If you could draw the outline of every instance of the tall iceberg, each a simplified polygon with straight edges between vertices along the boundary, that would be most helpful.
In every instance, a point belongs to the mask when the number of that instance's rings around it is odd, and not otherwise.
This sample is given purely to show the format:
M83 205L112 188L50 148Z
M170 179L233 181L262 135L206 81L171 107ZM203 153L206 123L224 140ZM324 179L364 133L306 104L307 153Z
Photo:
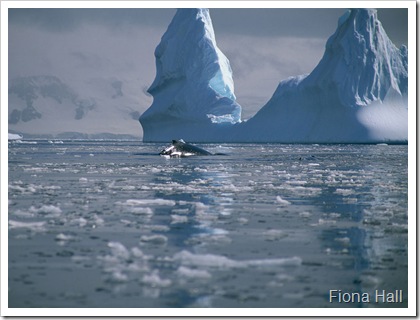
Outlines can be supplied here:
M181 138L191 141L202 141L223 140L223 135L227 133L233 125L241 121L241 107L236 101L231 69L229 61L216 45L215 35L208 9L178 9L173 19L155 51L156 63L156 78L148 90L153 97L153 103L139 118L144 134L143 141L169 141L176 138Z
M198 142L269 142L292 143L404 143L408 141L408 51L406 45L398 49L388 37L381 24L374 9L351 9L339 18L337 30L327 41L324 55L314 70L308 75L297 76L281 81L271 99L249 121L241 122L241 107L236 103L233 88L232 73L227 59L216 46L215 38L208 10L204 9L180 9L176 14L155 52L157 72L155 80L149 89L154 98L153 105L139 118L144 130L144 141L167 141L180 138Z
M408 114L407 91L408 86L407 47L403 46L399 49L391 42L378 19L376 9L351 9L339 19L337 31L328 39L324 55L315 69L308 75L293 77L281 82L272 97L262 109L236 132L234 139L238 141L301 143L365 143L388 142L400 143L408 141Z

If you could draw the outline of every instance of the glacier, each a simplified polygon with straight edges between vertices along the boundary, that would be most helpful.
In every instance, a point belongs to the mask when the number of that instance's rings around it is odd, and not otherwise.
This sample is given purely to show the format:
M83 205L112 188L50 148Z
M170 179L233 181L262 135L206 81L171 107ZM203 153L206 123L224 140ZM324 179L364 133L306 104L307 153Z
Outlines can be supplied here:
M176 13L155 51L156 63L156 78L147 91L153 96L153 103L139 118L144 132L143 141L169 141L178 137L192 141L222 139L222 133L241 121L241 107L236 101L232 76L232 72L229 61L217 46L213 27L208 9L179 9Z
M388 37L379 20L375 9L350 9L339 19L336 31L327 41L322 59L310 74L292 77L281 81L270 100L249 121L240 121L241 108L235 101L233 90L232 72L227 59L217 47L208 9L179 9L155 51L157 72L155 80L149 89L154 99L152 105L139 119L144 131L144 141L165 141L182 138L197 142L266 142L301 143L406 143L408 138L408 50L405 45L398 49Z

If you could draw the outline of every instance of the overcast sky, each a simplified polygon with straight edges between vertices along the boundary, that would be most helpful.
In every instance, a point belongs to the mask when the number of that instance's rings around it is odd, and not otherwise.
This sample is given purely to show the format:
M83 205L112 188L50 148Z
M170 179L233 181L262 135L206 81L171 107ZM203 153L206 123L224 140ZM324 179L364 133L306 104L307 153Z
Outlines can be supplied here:
M343 14L346 9L248 9L235 8L237 9L210 9L213 22L217 34L233 34L272 37L286 36L291 37L314 37L325 38L333 33L339 16ZM175 13L175 9L9 9L9 23L11 27L18 25L38 28L51 32L73 32L82 26L88 24L101 25L116 30L122 30L129 25L138 27L149 26L165 29ZM389 36L397 45L407 42L407 9L378 9L378 16Z
M141 113L151 104L151 99L143 92L153 82L155 75L154 51L175 13L175 9L9 9L9 79L18 76L43 75L54 75L81 90L77 85L89 78L114 77L131 82L133 95L138 91L139 111ZM235 91L238 101L242 105L244 117L247 118L257 111L272 95L279 81L291 76L311 72L322 56L327 38L335 32L338 18L344 13L346 9L209 9L212 19L218 45L231 62L235 84ZM378 9L378 16L391 40L398 46L407 43L407 9Z

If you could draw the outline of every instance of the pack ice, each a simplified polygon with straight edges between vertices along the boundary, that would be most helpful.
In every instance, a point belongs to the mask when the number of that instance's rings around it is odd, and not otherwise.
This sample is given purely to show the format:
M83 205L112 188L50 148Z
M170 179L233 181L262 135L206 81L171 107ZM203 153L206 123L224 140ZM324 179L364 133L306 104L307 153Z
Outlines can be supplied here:
M399 49L391 42L378 19L376 9L351 9L339 18L337 30L327 41L323 58L310 74L297 76L281 81L272 97L255 116L245 122L240 121L241 107L236 103L233 88L232 73L227 59L217 48L208 9L179 9L155 52L157 71L156 79L149 89L154 98L153 105L139 118L144 130L144 141L164 141L184 137L190 141L311 143L403 143L408 141L408 103L407 99L408 77L408 51L405 45Z

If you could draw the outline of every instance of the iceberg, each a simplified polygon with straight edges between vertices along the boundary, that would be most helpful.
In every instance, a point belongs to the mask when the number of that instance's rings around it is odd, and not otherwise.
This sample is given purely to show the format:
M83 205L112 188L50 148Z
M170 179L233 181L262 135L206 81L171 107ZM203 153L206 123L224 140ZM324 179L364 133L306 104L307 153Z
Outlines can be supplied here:
M373 9L351 9L339 18L337 29L327 42L322 59L310 74L292 77L281 81L270 100L248 121L241 122L240 117L241 108L234 100L232 75L228 61L216 47L208 9L180 9L156 50L157 75L155 81L149 89L154 98L153 105L139 118L144 130L144 141L170 140L181 137L196 142L268 142L291 143L406 143L408 139L408 50L405 45L398 49L388 37L377 17L377 11Z
M232 76L232 72L229 61L217 46L214 31L208 9L178 9L173 19L155 51L156 63L156 78L147 91L153 96L153 104L138 118L144 130L143 141L169 141L178 137L194 141L207 141L222 138L221 134L237 123L241 122L241 107L236 101Z
M11 133L9 131L8 136L8 140L22 140L23 138L23 136L19 134Z
M337 31L328 39L323 58L310 74L290 78L281 82L272 97L260 111L240 128L236 135L237 140L259 142L311 143L373 143L386 142L403 143L408 141L408 114L407 91L408 86L407 47L403 45L400 50L391 42L377 17L376 9L351 9L339 19Z

